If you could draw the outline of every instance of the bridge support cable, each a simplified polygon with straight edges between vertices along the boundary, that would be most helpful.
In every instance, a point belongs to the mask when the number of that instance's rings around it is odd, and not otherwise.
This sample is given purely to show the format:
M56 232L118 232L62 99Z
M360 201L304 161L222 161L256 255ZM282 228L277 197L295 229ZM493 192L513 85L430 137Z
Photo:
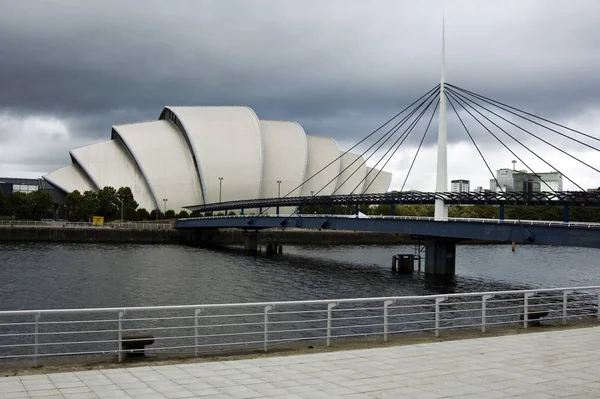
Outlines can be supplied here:
M421 140L419 147L411 165L411 170L419 150L424 140L426 134L428 130L435 115L439 105L439 100L435 106L432 112L428 123L425 129L425 132ZM378 171L375 176L371 181L371 183L365 188L365 192L373 184L381 172L393 157L404 141L398 145L391 154L383 165ZM375 170L376 169L372 169L371 172ZM424 115L422 114L419 119ZM407 176L408 179L408 173ZM409 172L410 174L410 169Z
M526 133L534 137L566 155L590 168L600 173L600 170L597 169L576 157L570 154L553 144L533 133L509 120L486 108L485 109L489 112L493 114L514 126ZM600 149L572 138L547 127L515 113L507 110L501 107L496 105L491 102L486 100L481 100L487 103L512 114L520 117L556 133L569 139L592 149L600 152ZM483 105L478 104L483 108Z
M423 105L428 99L429 102L417 117L417 122L430 106L437 98L438 94L434 92L420 104L406 117L402 121L395 125L392 131L388 132L389 136L365 159L361 162L351 174L340 184L333 190L332 195L357 172L372 157L399 131L402 126L411 119L414 115ZM315 195L319 193L330 184L337 179L355 163L361 158L357 158L349 165L345 168L336 176L323 186ZM414 123L414 121L409 124L409 125L395 142L391 144L390 149L402 138ZM361 157L364 157L384 136L372 145L366 150L361 153ZM352 190L351 195L355 191L366 178L366 177Z
M551 168L559 173L572 183L582 191L586 191L574 181L536 153L518 139L509 133L477 109L473 107L474 110L484 118L494 125L497 128L522 146L547 165ZM493 115L503 120L507 121L507 120L488 108L457 92L450 89L449 91L456 95L472 106L475 105L487 111Z
M438 100L436 96L427 106L421 113L418 117L408 129L405 136L403 137L401 143L399 138L378 161L370 172L373 172L379 164L386 156L395 145L396 147L388 158L382 166L375 175L371 182L368 186L362 190L365 191L371 186L382 171L401 146L412 132L416 126L420 121L425 114L430 108L434 100ZM439 103L439 101L436 101L436 105L433 110L431 119L427 126L427 130ZM369 173L356 185L355 190L368 178Z
M299 188L329 167L337 161L339 160L346 154L370 138L401 115L413 107L417 103L422 100L421 104L426 101L429 97L435 93L439 87L439 84L438 84L401 111L395 115L387 121L354 145L340 155L318 171L311 176L305 179L304 181L284 195L283 197L287 197ZM389 133L393 128L387 131Z
M502 193L505 193L501 187L496 177L482 153L479 147L476 143L463 120L460 116L454 105L454 104L446 92L444 94L448 100L448 102L451 106L462 125L478 152L485 164L488 170L492 176L498 187Z
M533 174L540 179L540 181L550 188L551 191L556 194L556 191L550 187L543 178L539 174L535 173L531 167L522 159L510 148L495 134L467 108L467 106L474 109L471 105L465 102L465 103L454 94L452 90L448 90L447 92L449 96L455 100L457 104L465 111L476 121L489 133L504 147L515 157L527 168L532 171Z
M435 115L439 105L439 102L437 102L432 114L426 129L425 130L422 137L412 161L406 176L400 190L401 192L403 191L408 179L421 148L427 134L429 130L430 125ZM377 174L374 179L372 180L376 180Z
M379 164L398 142L401 141L400 146L410 134L416 125L431 106L432 103L438 99L436 94L429 102L421 111L420 113L409 125L391 145L385 153L379 159L372 169L361 180L354 188L352 191L353 194L360 186L375 169ZM363 160L357 169L340 184L339 183L338 188L345 184L359 169L363 165L383 146L379 146L370 156ZM370 185L363 189L364 192ZM332 193L333 195L337 190L337 189Z
M478 98L483 101L485 101L500 108L497 104L501 105L505 107L522 113L538 119L562 128L581 135L590 139L600 142L600 138L595 137L577 130L536 115L501 102L487 97L457 86L447 83L446 85ZM506 110L508 112L534 123L533 121L510 111ZM548 127L544 125L537 124L549 130L553 130Z
M279 198L286 198L297 189L301 187L306 183L330 166L336 161L340 159L351 150L363 142L403 113L410 109L417 103L421 101L417 106L398 122L394 125L384 134L372 144L366 150L362 152L361 156L363 156L379 143L382 140L384 140L367 159L374 155L406 122L410 120L417 111L429 100L430 101L426 108L440 94L436 89L440 87L437 85L399 113L393 118L389 120L349 149L301 183L292 190ZM356 158L352 163L342 170L332 179L322 187L313 195L317 195L330 184L337 180L340 175L351 167L355 163L360 159ZM365 159L350 176L354 175L366 161ZM270 208L261 211L259 215L266 213ZM332 194L338 189L336 188ZM295 210L292 215L297 212Z

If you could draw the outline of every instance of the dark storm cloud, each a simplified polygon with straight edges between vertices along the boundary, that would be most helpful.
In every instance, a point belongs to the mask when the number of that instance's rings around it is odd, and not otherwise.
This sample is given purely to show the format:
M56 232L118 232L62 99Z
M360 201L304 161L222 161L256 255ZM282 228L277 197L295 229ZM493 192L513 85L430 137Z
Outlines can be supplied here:
M2 1L0 19L0 107L16 115L52 115L65 121L73 138L108 139L113 124L156 119L164 105L249 105L261 118L299 121L309 134L329 135L346 144L355 142L436 84L439 79L441 16L445 12L446 26L448 81L555 119L563 119L600 106L600 82L596 76L600 65L600 29L600 4L595 1L552 2L515 0L502 2L456 1L403 2L382 0L367 2L331 1L148 1ZM450 141L469 140L449 108ZM423 130L416 130L407 143L417 143ZM426 145L434 142L435 134L429 133ZM488 134L479 136L493 142Z

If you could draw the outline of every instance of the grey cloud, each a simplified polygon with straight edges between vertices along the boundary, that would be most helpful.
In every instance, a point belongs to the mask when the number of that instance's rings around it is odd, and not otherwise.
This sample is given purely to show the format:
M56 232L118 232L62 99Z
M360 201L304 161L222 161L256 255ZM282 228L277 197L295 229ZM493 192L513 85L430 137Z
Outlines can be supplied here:
M437 1L422 3L380 0L371 2L325 1L172 1L127 1L107 0L100 2L5 0L0 3L7 12L0 14L0 108L21 115L51 115L66 121L70 134L80 142L108 139L113 124L156 119L164 105L249 105L261 118L297 120L309 134L332 136L343 143L354 143L437 83L439 76L441 16L445 11L446 26L448 81L554 119L568 119L584 109L600 108L600 82L596 77L600 67L599 42L600 4L592 0L575 2L511 1L496 3L474 1ZM469 140L449 107L449 137L453 142ZM491 148L495 140L470 121L475 136ZM434 145L437 126L435 121L424 145ZM422 128L414 131L406 145L419 142Z

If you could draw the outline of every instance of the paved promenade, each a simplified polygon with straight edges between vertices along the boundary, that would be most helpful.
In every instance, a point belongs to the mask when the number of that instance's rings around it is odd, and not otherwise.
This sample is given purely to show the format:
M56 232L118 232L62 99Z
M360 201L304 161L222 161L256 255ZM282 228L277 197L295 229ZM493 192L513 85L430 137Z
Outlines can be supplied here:
M191 397L214 398L457 398L594 398L600 398L600 327L578 329L405 346L235 361L116 369L0 378L0 398L186 398Z

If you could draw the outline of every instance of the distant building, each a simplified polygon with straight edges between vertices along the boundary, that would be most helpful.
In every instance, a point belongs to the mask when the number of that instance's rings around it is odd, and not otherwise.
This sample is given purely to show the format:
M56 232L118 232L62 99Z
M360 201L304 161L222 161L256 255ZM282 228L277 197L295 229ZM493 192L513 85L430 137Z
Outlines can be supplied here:
M490 178L490 191L495 192L507 191L508 192L540 192L563 191L563 184L562 175L557 172L552 172L532 173L525 170L518 170L503 168L496 171L496 180Z
M590 192L600 192L600 187L596 188L591 188L586 191Z
M469 180L465 180L459 179L461 180L452 180L451 183L451 192L469 192L470 190L470 182Z
M0 190L5 196L15 192L19 192L28 193L39 190L50 193L56 203L60 204L64 203L65 194L55 188L46 181L40 178L39 179L23 178L6 178L0 177Z

